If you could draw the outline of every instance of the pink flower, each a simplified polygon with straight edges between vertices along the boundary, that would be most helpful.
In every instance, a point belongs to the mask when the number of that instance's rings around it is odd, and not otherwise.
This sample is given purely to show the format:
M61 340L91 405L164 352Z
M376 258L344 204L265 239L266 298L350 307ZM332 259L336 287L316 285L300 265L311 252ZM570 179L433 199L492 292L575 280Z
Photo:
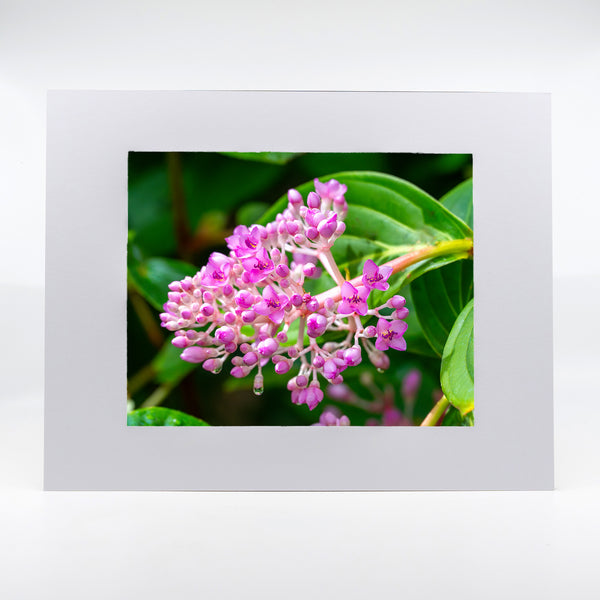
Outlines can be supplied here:
M268 285L264 289L262 294L263 300L256 304L253 309L257 313L261 315L266 316L275 324L280 324L283 320L285 312L285 307L291 302L286 294L278 294L272 286Z
M375 345L378 350L383 351L387 350L391 348L402 351L406 350L407 344L403 337L403 335L407 328L406 322L398 320L392 321L391 322L384 319L379 319L377 325L377 339Z
M342 284L341 289L342 301L340 302L337 310L338 314L346 315L347 314L356 313L363 316L367 314L368 306L366 301L371 289L364 286L360 286L356 289L350 282L346 281Z
M214 252L210 255L208 263L203 271L201 278L201 284L207 287L221 287L226 284L231 270L232 262L230 258L218 252Z
M387 280L392 272L392 267L386 266L378 267L374 261L369 259L365 263L363 269L362 283L369 289L377 289L385 292L389 287Z
M235 254L237 257L242 258L253 256L258 250L261 244L259 227L255 226L254 225L250 231L245 225L240 225L235 228L232 236L225 238L228 246Z
M264 247L262 246L255 256L242 260L242 264L248 275L249 279L252 283L256 283L264 279L273 271L275 267L273 262L270 258L268 253Z

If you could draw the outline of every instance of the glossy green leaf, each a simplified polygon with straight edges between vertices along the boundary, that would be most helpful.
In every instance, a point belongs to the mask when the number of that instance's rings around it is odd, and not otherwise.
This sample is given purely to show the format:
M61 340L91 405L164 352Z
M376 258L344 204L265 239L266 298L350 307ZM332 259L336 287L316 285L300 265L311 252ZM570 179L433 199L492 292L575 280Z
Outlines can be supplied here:
M443 352L440 378L443 391L449 401L463 416L474 409L474 378L473 311L474 302L472 299L460 313L450 333Z
M145 298L155 309L162 311L162 306L167 300L168 284L176 280L180 280L187 276L192 276L199 270L192 265L183 261L172 259L155 257L142 261L138 261L131 251L128 260L128 280L135 290Z
M446 414L443 419L442 426L474 426L474 414L472 410L464 416L461 415L460 411L452 406L450 406Z
M472 229L473 225L473 180L469 179L460 184L448 192L440 201L445 207L462 220Z
M405 320L407 324L407 329L404 335L407 345L407 352L420 355L432 357L438 357L438 355L432 348L425 336L418 318L414 300L412 294L412 286L405 286L401 293L406 298L406 303L409 313Z
M177 410L161 407L152 407L135 410L127 414L127 426L208 426L208 424L202 420Z
M473 233L466 224L428 194L410 183L389 175L373 172L343 172L319 177L323 181L335 179L348 186L346 197L349 208L346 220L346 232L333 244L332 253L343 274L347 271L349 276L353 277L359 274L365 261L369 258L380 264L413 250L420 245L431 245L444 240L471 238ZM380 303L400 290L403 285L431 269L456 261L456 256L444 256L423 261L395 275L387 292L374 292L371 297L373 303ZM287 196L283 196L259 221L265 225L287 206ZM296 187L304 197L315 188L311 181Z
M280 165L286 164L301 154L298 153L282 152L256 152L252 153L234 152L222 152L223 155L242 160L252 161Z
M429 271L414 281L410 285L416 315L424 335L431 347L438 356L442 355L449 334L459 314L467 303L473 296L473 261L468 259L448 264L436 270Z

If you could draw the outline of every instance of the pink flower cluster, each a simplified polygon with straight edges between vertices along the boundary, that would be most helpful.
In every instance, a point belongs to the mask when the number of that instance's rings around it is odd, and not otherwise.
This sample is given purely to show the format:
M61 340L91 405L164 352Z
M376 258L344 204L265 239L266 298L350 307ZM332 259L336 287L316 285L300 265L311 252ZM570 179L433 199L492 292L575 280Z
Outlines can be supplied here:
M231 356L231 375L239 378L254 374L254 390L257 395L263 392L263 369L270 361L279 375L287 374L299 363L299 371L286 383L293 403L307 405L311 411L324 399L318 375L332 384L342 383L344 370L361 363L363 348L373 364L381 371L389 366L388 349L405 350L406 310L404 297L394 296L383 305L370 310L367 299L373 289L387 290L391 266L378 266L371 260L366 260L360 282L344 282L330 249L345 229L344 221L348 208L345 198L346 186L334 180L323 183L315 179L315 192L309 192L305 203L297 189L288 190L288 207L268 225L238 226L226 240L230 254L214 252L199 272L169 285L168 299L160 316L163 327L176 333L172 343L182 350L181 358L192 363L202 363L203 368L214 373L220 372L225 361ZM340 288L341 300L336 301L331 295L311 296L304 288L305 279L320 277L319 261ZM346 331L346 338L340 342L318 342L327 331ZM360 319L365 316L377 316L377 324L364 327ZM384 308L393 309L391 314L381 314Z

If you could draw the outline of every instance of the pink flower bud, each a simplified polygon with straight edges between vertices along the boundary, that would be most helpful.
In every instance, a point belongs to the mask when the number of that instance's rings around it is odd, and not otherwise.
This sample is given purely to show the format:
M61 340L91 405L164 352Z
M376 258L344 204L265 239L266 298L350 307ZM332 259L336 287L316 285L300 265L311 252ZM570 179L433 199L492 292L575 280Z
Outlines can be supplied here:
M277 350L278 346L277 341L272 338L268 338L257 345L257 350L261 356L266 357L270 356Z
M307 203L308 207L314 209L319 208L321 204L321 200L318 194L314 192L310 192L308 195L307 199Z
M227 324L231 325L236 322L237 318L235 314L236 313L228 312L224 314L224 319Z
M284 359L284 360L279 361L275 366L275 372L278 374L284 374L288 372L290 370L291 366L290 362Z
M319 233L316 227L309 227L306 231L306 237L311 240L315 240L319 237Z
M374 351L369 354L370 360L375 367L379 369L384 370L388 369L390 365L390 361L389 358L385 352L379 351Z
M276 267L275 271L278 276L284 278L288 276L290 272L289 267L284 264L280 264Z
M308 378L304 375L300 375L295 378L296 380L296 385L301 388L305 387L308 383Z
M258 362L258 356L256 352L252 351L248 352L244 355L243 360L244 364L248 366L252 366Z
M362 361L361 350L360 346L354 346L344 351L344 359L347 366L356 366Z
M230 373L233 377L238 378L242 378L246 376L247 374L247 370L246 370L240 366L235 366L231 371Z
M281 331L282 332L278 332L276 338L280 343L284 343L287 342L288 338L287 334L285 332Z
M215 334L215 338L216 338L223 343L227 343L233 341L236 336L235 332L230 326L224 326L216 330Z
M314 383L306 390L307 394L306 393L305 401L311 411L323 400L324 395L322 390L318 386L318 382L315 386Z
M318 310L319 304L317 300L313 298L306 302L306 308L310 311L314 311Z
M209 317L214 313L214 307L211 305L207 304L203 304L201 307L201 311L204 316Z
M328 323L327 318L322 315L318 314L311 314L307 320L307 333L309 337L316 338L322 335L325 331Z
M404 297L397 295L393 295L387 302L387 306L391 308L398 309L400 309L404 307L406 303L406 301Z
M317 266L312 263L308 263L303 266L303 272L306 277L312 277L315 273Z
M394 312L394 318L397 319L404 319L408 316L409 312L409 309L405 307L399 309Z
M172 345L176 347L181 349L185 348L190 345L190 343L188 339L184 336L185 337L175 337L172 341Z
M303 299L301 295L296 293L291 296L290 300L292 304L296 307L298 307L302 305L303 301Z
M185 349L180 356L180 358L188 362L193 363L200 363L217 355L216 349L212 348L205 348L196 346L192 346Z
M255 320L257 315L256 314L253 310L249 310L251 311L244 311L241 313L242 321L245 323L251 323Z
M246 290L240 290L236 295L234 299L236 304L241 308L250 308L254 304L255 300L255 296L250 292Z
M303 234L297 233L299 234L294 235L294 241L297 245L301 246L306 243L306 238Z
M364 337L371 338L376 336L377 334L377 329L375 326L371 325L366 327L363 332Z
M286 228L289 235L296 235L300 227L299 223L296 221L291 221L286 224Z
M325 360L322 356L318 355L314 358L313 362L313 366L318 369L322 368L325 362Z
M298 207L303 204L303 199L301 194L295 189L292 189L288 190L288 200L291 206L294 207Z

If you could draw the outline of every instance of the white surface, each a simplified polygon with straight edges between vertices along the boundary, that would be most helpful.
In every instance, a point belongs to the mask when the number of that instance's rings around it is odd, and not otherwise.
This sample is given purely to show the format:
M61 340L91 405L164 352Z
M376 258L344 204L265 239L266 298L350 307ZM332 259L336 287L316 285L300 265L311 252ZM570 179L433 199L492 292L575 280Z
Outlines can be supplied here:
M48 96L46 286L45 490L545 490L553 488L551 183L549 98L545 94L254 92L54 92ZM175 148L182 151L249 150L273 149L291 151L472 153L474 169L475 396L477 400L477 425L472 428L273 427L127 428L123 408L126 391L126 324L127 154L129 150L155 151ZM498 314L525 340L535 340L540 346L534 354L527 344L499 334ZM86 351L82 353L64 327L66 323L85 323ZM522 246L505 243L507 239L527 239L527 264L522 264ZM509 171L514 192L508 196L498 182ZM65 302L65 291L77 280L77 297ZM444 463L441 455L465 458Z
M598 389L599 335L597 308L599 294L596 223L600 214L596 178L600 132L599 23L600 4L596 0L487 2L428 0L413 2L362 1L281 3L256 0L249 2L77 2L3 2L0 6L0 171L2 198L0 219L1 283L3 334L0 338L2 377L0 432L0 595L7 600L217 598L469 598L595 599L600 596L597 561L600 532L600 450ZM349 494L42 493L42 311L45 88L104 89L383 89L541 91L553 93L555 252L558 276L555 390L556 416L556 492L527 493L405 493Z

